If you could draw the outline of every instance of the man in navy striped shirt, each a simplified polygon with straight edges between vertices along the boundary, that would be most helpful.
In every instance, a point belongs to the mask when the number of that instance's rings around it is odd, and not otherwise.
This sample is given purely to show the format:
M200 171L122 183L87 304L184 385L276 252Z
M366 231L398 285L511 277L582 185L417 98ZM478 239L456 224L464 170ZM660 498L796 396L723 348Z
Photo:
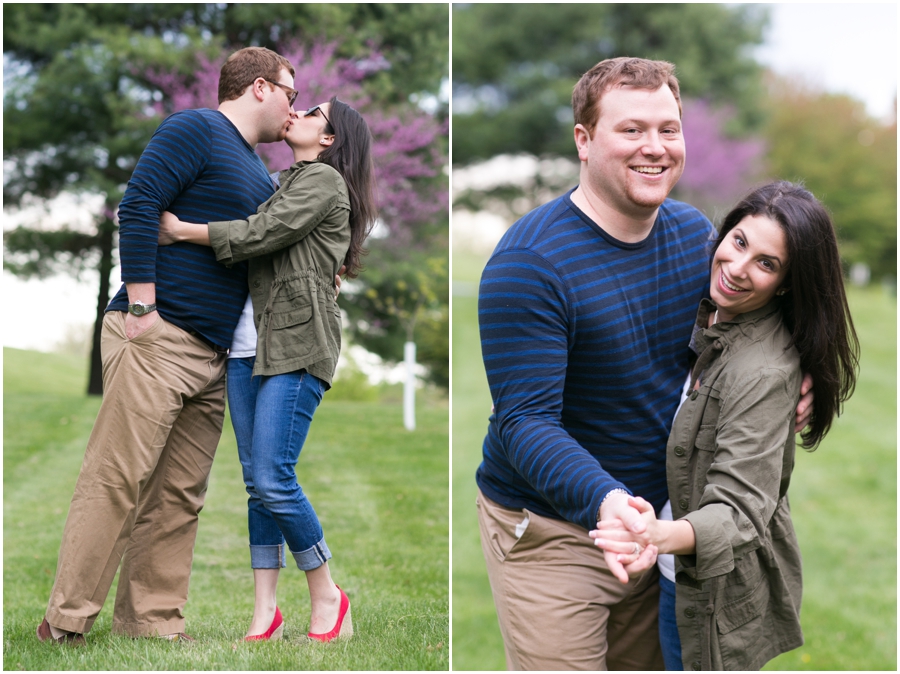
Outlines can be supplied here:
M667 198L683 171L685 158L679 89L671 63L624 58L602 61L582 77L574 91L575 140L581 165L579 187L523 216L501 239L484 271L479 292L479 318L483 356L494 406L477 475L482 543L510 669L664 669L657 630L659 588L655 569L628 583L628 570L613 555L600 553L586 533L601 519L615 518L636 531L645 528L636 511L628 505L628 494L639 494L660 509L667 499L665 460L666 441L690 360L688 344L697 306L708 285L708 245L715 232L707 218L691 206ZM631 569L653 562L653 550L645 550Z
M246 264L225 267L216 262L211 248L186 244L157 247L159 215L167 209L185 220L200 222L246 219L275 191L255 145L282 140L290 125L294 68L284 57L264 48L246 48L231 55L221 69L218 110L189 110L173 114L160 125L138 162L119 209L122 287L107 307L102 336L104 398L86 452L64 530L54 584L46 615L38 630L38 638L80 645L102 607L121 559L122 563L113 618L113 632L134 637L157 636L185 640L183 609L186 601L197 523L223 421L225 356L248 293Z

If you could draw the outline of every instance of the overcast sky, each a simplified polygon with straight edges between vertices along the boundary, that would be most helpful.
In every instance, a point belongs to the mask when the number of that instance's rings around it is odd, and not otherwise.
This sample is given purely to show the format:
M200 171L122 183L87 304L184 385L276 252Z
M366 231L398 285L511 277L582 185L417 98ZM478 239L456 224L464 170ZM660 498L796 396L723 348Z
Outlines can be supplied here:
M880 119L893 114L897 85L897 3L782 3L770 5L770 24L766 44L756 52L757 59L781 74L796 75L829 91L847 93L865 102L869 113Z
M870 114L880 119L892 114L897 90L897 7L895 3L871 4L845 4L792 3L771 5L771 22L766 44L757 50L757 58L780 74L798 75L828 91L847 93L864 101ZM30 349L49 350L63 338L69 326L82 326L91 322L96 302L96 280L80 284L65 276L42 282L23 282L4 272L3 277L3 345Z

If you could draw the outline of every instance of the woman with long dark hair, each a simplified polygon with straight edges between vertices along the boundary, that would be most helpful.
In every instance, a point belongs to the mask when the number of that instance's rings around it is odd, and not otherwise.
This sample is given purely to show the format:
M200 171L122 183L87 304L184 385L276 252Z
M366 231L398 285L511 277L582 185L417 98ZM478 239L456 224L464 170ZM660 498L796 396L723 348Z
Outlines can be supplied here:
M294 116L285 139L293 151L295 164L277 175L278 190L247 220L198 224L182 222L169 212L161 220L160 243L186 242L212 246L219 261L227 265L249 259L250 299L237 329L228 368L228 399L248 495L250 548L255 587L255 609L245 640L279 639L285 623L275 600L280 568L286 565L285 542L300 569L305 572L311 599L309 638L325 641L353 634L349 600L332 579L327 561L332 558L317 516L299 484L294 470L314 413L331 382L339 357L341 320L335 297L335 278L343 267L350 278L360 273L364 241L375 222L374 187L370 132L363 117L347 104L335 98Z
M630 499L647 521L647 533L638 536L603 523L591 535L599 547L618 554L624 564L634 563L644 546L675 555L674 602L661 601L660 626L667 669L755 670L777 655L803 644L799 618L802 583L800 552L790 516L787 492L794 463L794 415L803 371L812 375L815 387L812 416L801 436L804 449L815 450L856 386L859 346L846 298L834 227L826 210L806 188L786 182L775 182L754 190L726 216L713 250L709 296L701 302L691 346L697 355L686 394L675 418L667 447L668 485L673 521L657 519L652 506L641 498Z

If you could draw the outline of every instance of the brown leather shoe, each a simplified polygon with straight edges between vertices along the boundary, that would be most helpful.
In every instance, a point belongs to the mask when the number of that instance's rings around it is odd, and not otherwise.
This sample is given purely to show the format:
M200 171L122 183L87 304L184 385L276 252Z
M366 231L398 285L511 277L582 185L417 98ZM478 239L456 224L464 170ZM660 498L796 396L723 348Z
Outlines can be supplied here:
M80 633L70 632L58 638L53 637L49 624L45 616L43 620L36 630L37 639L42 642L50 640L62 644L74 647L84 646L86 642L84 636Z

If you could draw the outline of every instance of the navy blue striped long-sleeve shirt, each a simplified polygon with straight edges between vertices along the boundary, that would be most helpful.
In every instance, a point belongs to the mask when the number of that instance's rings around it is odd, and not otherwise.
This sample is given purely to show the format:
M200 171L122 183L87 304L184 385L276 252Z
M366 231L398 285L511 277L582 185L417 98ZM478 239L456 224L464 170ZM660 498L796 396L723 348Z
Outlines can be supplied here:
M691 206L669 199L662 205L652 231L644 241L632 245L611 238L572 203L569 193L525 215L503 236L483 272L479 295L479 319L483 357L494 405L476 479L483 493L498 504L572 522L588 529L594 528L601 499L613 488L624 488L649 500L658 511L667 499L665 452L668 435L690 361L689 341L698 303L708 290L710 241L715 232L707 218Z
M162 122L139 159L119 208L119 249L124 283L155 283L158 312L168 321L188 331L195 331L216 345L228 347L248 294L246 263L238 263L229 268L217 262L211 247L185 243L161 247L157 245L160 213L169 210L185 221L200 223L216 221L246 219L273 194L275 188L262 161L233 124L220 112L207 109L179 111ZM127 311L128 298L124 284L106 310Z

